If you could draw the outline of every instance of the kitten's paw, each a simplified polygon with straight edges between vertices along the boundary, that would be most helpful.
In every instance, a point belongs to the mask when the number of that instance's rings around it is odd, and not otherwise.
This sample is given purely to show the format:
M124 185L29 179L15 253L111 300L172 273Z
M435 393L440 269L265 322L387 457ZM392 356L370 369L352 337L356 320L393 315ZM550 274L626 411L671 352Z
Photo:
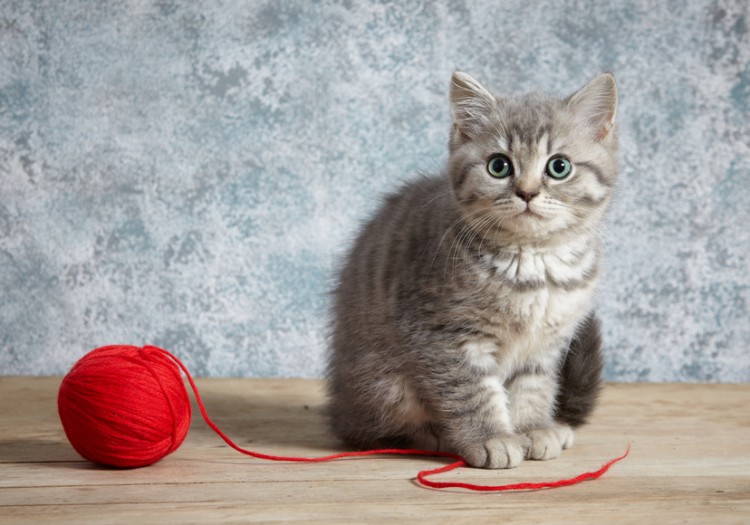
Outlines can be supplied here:
M552 426L531 430L526 433L530 441L530 445L527 452L526 458L534 460L547 460L556 458L560 455L562 450L570 448L573 444L574 440L574 435L570 426L566 424L553 424Z
M492 438L482 443L475 444L464 448L461 454L468 464L474 467L493 469L497 469L514 468L520 465L523 460L527 450L529 443L525 436L509 435L505 436Z
M573 430L571 426L567 424L563 423L557 423L554 428L556 429L559 438L563 449L568 449L572 447L575 441L575 435Z

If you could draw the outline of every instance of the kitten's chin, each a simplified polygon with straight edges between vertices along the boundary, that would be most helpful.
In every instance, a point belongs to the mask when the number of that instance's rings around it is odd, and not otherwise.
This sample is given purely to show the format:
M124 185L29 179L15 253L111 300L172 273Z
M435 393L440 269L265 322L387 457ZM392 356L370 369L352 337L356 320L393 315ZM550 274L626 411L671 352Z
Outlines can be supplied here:
M515 216L518 220L535 221L546 221L548 218L537 210L527 207L526 209L516 214Z
M545 241L561 231L566 230L568 226L564 220L559 217L550 216L538 210L528 208L506 219L503 223L504 229L513 237L515 242L536 242Z
M510 221L517 228L526 231L546 230L552 218L537 208L530 205L528 205L511 216Z

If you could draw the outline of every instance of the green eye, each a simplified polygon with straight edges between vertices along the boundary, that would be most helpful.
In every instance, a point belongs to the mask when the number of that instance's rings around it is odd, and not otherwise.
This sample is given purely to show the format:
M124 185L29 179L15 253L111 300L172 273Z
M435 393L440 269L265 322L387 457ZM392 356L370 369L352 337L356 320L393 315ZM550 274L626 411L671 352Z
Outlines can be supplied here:
M500 179L505 178L513 174L513 169L512 163L508 157L501 154L496 154L490 158L487 164L487 171L492 177Z
M563 157L554 157L548 161L546 168L546 174L554 179L560 180L569 176L572 170L572 167L570 161Z

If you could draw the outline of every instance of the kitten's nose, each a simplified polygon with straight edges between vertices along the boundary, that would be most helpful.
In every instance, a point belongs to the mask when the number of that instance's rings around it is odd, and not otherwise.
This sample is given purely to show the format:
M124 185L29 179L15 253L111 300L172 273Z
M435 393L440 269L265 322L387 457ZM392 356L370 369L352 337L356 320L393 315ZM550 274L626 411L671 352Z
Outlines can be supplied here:
M523 200L528 203L529 202L534 198L539 195L539 192L528 192L519 189L515 192L517 196Z

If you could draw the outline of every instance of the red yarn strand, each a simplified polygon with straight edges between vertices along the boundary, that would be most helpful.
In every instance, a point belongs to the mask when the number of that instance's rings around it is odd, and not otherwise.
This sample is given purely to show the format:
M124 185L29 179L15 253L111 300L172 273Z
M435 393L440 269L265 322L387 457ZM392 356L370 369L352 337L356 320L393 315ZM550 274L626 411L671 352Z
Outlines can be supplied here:
M275 461L317 463L347 458L372 456L377 455L397 455L443 457L457 460L440 468L422 470L416 475L416 480L421 486L436 489L456 488L484 492L519 491L532 491L570 486L602 477L613 465L625 459L631 450L629 444L624 454L607 462L597 470L580 474L574 477L548 482L529 482L500 485L484 485L461 482L445 482L433 481L427 478L448 472L468 465L460 455L445 452L416 449L377 449L371 450L339 453L320 457L302 457L271 455L245 449L236 444L212 421L208 415L197 387L191 375L186 367L176 356L165 350L155 347L148 347L149 349L156 350L168 357L183 371L195 396L201 415L209 427L232 448L238 452L259 459Z
M607 462L596 471L586 472L572 478L547 482L528 482L500 485L482 485L460 482L439 482L428 480L427 477L451 471L467 465L463 459L443 467L422 471L417 474L417 481L424 486L437 489L454 488L460 488L475 491L491 492L506 491L531 491L571 486L586 481L598 479L606 473L613 465L627 457L630 451L629 444L624 454Z

